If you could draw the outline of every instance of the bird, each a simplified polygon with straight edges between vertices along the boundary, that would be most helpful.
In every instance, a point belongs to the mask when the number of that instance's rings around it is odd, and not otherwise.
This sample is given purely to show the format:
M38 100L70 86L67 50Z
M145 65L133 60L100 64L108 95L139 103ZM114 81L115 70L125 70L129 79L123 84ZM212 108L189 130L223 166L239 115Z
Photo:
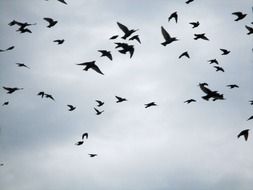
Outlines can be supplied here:
M21 33L31 33L33 32L29 29L27 28L23 28L21 27L17 30L15 31L19 31Z
M63 39L59 39L52 41L55 42L59 45L64 43L65 40Z
M250 105L253 105L253 100L248 101L250 102Z
M116 48L123 48L117 51L121 52L119 53L126 54L128 51L130 55L130 58L132 58L134 51L134 46L132 45L130 45L126 43L120 43L118 42L114 44L118 45L114 48L118 49Z
M213 91L206 87L207 86L209 85L206 83L199 83L199 86L202 91L207 95L201 97L203 98L203 99L208 101L210 98L213 98L213 101L220 100L224 100L224 98L223 94L219 94L217 91Z
M30 67L29 67L23 63L17 63L15 64L19 67L24 67L30 69Z
M8 94L12 94L14 92L18 90L23 90L23 88L19 88L15 87L11 88L13 87L4 87L2 88L6 90Z
M220 63L215 59L210 59L212 60L208 60L209 64L210 64L214 63L218 65Z
M237 138L241 138L239 137L244 136L245 141L247 141L249 133L249 130L251 129L246 129L242 131L237 135Z
M246 25L245 26L248 31L247 35L253 34L253 28Z
M175 37L171 37L167 31L162 27L164 26L161 26L161 31L163 36L165 40L165 42L160 43L164 46L166 46L166 45L171 43L175 41L177 41L179 40Z
M2 163L0 163L0 166L4 166L4 164Z
M49 94L45 94L46 99L47 98L49 98L54 101L55 101L54 97L53 96Z
M9 104L9 102L7 101L3 103L2 106L5 106Z
M124 36L122 36L122 39L126 39L134 33L135 32L139 30L137 28L136 30L134 29L129 30L126 26L118 22L117 23L118 27L124 32Z
M91 157L96 157L98 155L96 154L87 154Z
M83 144L85 142L83 141L77 141L79 142L75 143L75 145L79 146Z
M76 109L76 107L72 105L66 105L69 107L68 111L72 111Z
M128 100L126 98L118 97L120 96L115 96L117 100L116 103L118 103L123 102Z
M60 2L67 5L66 1L64 0L57 0Z
M7 25L11 26L18 25L19 27L20 28L16 31L22 31L28 28L25 28L32 25L36 25L38 23L29 24L31 23L24 22L24 23L14 20L13 20ZM20 32L23 33L25 32Z
M5 49L4 50L0 49L0 53L1 52L9 51L15 48L15 46L11 46Z
M223 52L222 53L221 55L226 55L230 53L230 51L226 49L219 49Z
M88 133L83 133L82 136L82 141L84 138L88 139Z
M199 22L199 21L195 22L190 22L189 24L193 25L192 26L192 28L194 28L198 27L200 23Z
M183 57L184 56L188 58L190 58L189 53L188 55L188 51L183 52L178 58L179 58L179 59Z
M100 107L105 104L103 103L105 102L99 101L101 100L97 100L95 101L99 104L96 106Z
M196 100L194 99L189 99L183 102L188 104L192 102L196 102Z
M94 108L95 112L96 110L96 115L99 115L103 113L104 111L105 110L101 111L97 110L99 109Z
M118 37L118 35L114 35L108 39L112 40L119 38Z
M98 73L104 75L104 73L102 73L102 72L99 68L95 63L97 61L92 61L88 62L85 62L77 64L78 65L84 66L86 67L82 70L89 71L87 70L92 69Z
M214 66L215 69L216 67L216 71L220 71L225 72L223 68L218 66Z
M45 94L46 93L42 91L37 94L37 95L42 97L40 98L43 98Z
M247 16L248 15L241 12L233 12L232 14L238 17L233 21L237 21L241 20Z
M141 45L141 42L139 36L140 35L135 35L130 38L128 39L131 40L135 40L139 42Z
M158 105L154 102L151 102L143 105L145 105L145 109L146 108L153 106L157 106Z
M178 11L174 12L169 16L168 21L168 22L173 18L174 18L176 23L177 23L178 19L178 15L177 12Z
M184 3L188 4L194 1L195 0L188 0Z
M253 115L251 116L246 120L252 120L253 119Z
M229 87L231 89L235 88L239 88L239 86L235 84L231 84L226 86Z
M113 59L112 56L111 52L106 50L98 50L98 52L102 53L101 57L106 56L104 57L108 57L111 61Z
M52 20L54 19L47 17L42 18L49 23L47 27L50 28L57 24L58 21Z
M205 35L205 33L200 33L202 34L194 34L195 38L194 36L194 40L196 40L200 39L209 41L209 40Z

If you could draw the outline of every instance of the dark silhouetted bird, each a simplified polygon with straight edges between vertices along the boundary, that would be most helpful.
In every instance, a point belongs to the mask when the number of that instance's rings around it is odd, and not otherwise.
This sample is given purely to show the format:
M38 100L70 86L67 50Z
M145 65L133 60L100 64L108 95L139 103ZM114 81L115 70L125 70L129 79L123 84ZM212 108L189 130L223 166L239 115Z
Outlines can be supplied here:
M235 84L231 84L226 86L229 87L231 89L235 88L239 88L239 86Z
M253 34L253 28L246 25L245 26L248 31L247 35Z
M100 101L101 100L97 100L95 101L99 104L96 106L100 107L104 105L104 102Z
M40 98L43 98L45 94L46 93L42 91L37 94L37 95L42 97Z
M230 53L230 51L225 49L220 49L222 52L221 56L222 55L226 55Z
M18 90L23 90L23 88L19 88L15 87L11 88L12 87L4 87L2 88L6 90L8 94L12 94L14 92Z
M216 67L216 71L220 71L225 72L223 68L218 66L214 66L215 69Z
M72 105L66 105L69 107L68 111L72 111L76 109L76 107Z
M5 106L9 104L9 102L7 101L3 103L2 106Z
M75 143L75 145L79 146L83 144L85 142L83 141L77 141L79 142Z
M179 40L175 37L171 37L167 31L162 27L164 26L161 26L161 31L163 36L165 40L165 42L160 43L164 46L166 46L166 45L171 43L175 41L177 41Z
M168 19L168 23L172 18L174 18L176 23L177 23L178 19L178 15L177 12L173 12L169 17Z
M253 115L251 116L246 120L252 120L253 119Z
M96 154L87 154L91 157L96 157L98 155Z
M218 65L219 63L216 59L212 59L207 61L211 64L213 64L213 63Z
M193 25L192 26L192 28L194 28L198 27L200 23L199 22L199 21L195 22L190 22L189 24Z
M126 98L118 97L120 96L115 96L117 100L116 103L118 103L123 102L128 100Z
M96 110L96 115L99 115L103 113L104 111L105 110L101 111L97 110L99 109L94 108L95 112Z
M202 34L194 34L195 38L194 36L194 40L196 40L200 39L209 41L209 40L205 35L205 33L200 33Z
M57 0L60 2L67 5L66 1L64 0Z
M156 106L158 105L154 102L150 102L150 103L145 104L145 108L147 108L152 106Z
M118 37L118 35L114 35L108 39L112 40L119 38Z
M188 58L190 58L190 57L187 51L185 52L184 52L178 57L179 59L183 57L184 56Z
M42 18L50 24L46 27L50 28L57 24L58 21L53 20L52 18L44 17L46 18Z
M184 3L188 4L194 1L195 0L188 0Z
M206 83L199 83L199 86L202 91L206 94L206 96L202 96L202 98L208 101L210 98L213 98L213 101L220 100L224 100L224 98L223 94L219 94L217 91L213 91L206 87L207 86L209 85Z
M141 45L141 42L139 36L140 35L135 35L130 38L128 39L131 40L135 40L139 42Z
M246 17L247 14L243 14L242 12L233 12L232 14L238 17L233 21L238 21Z
M134 51L134 46L132 45L130 45L126 43L114 43L118 46L114 47L117 49L118 48L123 48L117 51L121 52L119 53L126 54L128 51L130 55L130 59L133 55Z
M88 139L88 133L83 133L82 136L82 140L84 140L84 138Z
M55 42L59 45L64 43L65 40L63 39L59 39L52 41Z
M136 30L134 29L129 30L126 26L118 22L117 23L117 24L122 31L124 32L124 36L122 36L122 39L126 39L130 36L135 32L139 30L137 28Z
M0 49L0 53L1 52L9 51L15 48L15 46L11 46L9 47L4 50Z
M194 99L189 99L183 102L188 104L190 103L195 102L197 101Z
M30 69L30 67L29 67L23 63L17 63L15 64L19 67L24 67Z
M49 94L45 94L45 98L48 98L54 101L55 101L54 97L53 96Z
M237 135L237 138L241 138L239 137L244 136L245 141L247 141L249 133L249 130L251 129L246 129L242 131Z
M106 56L104 57L108 57L111 61L113 59L112 56L111 52L106 50L98 50L98 52L102 53L101 57Z
M94 63L97 61L89 61L91 62L86 62L78 64L77 65L85 66L86 67L82 70L89 71L87 70L92 69L98 73L104 75L97 65Z
M253 105L253 100L248 101L250 102L250 105Z
M15 31L19 31L21 33L31 33L33 32L29 29L27 28L23 28L21 27L17 30Z

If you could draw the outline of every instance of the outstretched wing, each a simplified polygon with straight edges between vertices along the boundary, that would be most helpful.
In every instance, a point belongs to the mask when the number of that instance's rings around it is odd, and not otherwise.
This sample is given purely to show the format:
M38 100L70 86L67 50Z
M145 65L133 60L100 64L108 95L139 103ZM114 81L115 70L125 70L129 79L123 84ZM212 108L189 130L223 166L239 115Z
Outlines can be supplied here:
M128 33L129 31L129 29L124 25L118 22L117 23L117 24L121 30L125 33Z
M67 5L67 3L63 0L58 0L58 1Z
M163 27L162 25L161 27L161 31L163 36L166 41L171 38L169 34Z
M51 18L46 17L42 19L44 19L44 20L50 23L52 23L54 20Z
M87 140L88 138L88 133L84 133L82 136L82 139L84 139L84 136Z
M98 73L104 75L97 65L94 64L91 68Z

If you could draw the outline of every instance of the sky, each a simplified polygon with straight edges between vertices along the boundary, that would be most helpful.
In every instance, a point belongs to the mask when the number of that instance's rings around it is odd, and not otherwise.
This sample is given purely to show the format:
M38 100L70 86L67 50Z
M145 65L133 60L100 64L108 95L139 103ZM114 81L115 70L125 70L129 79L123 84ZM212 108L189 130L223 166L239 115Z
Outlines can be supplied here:
M1 50L14 45L13 50L0 53L0 104L9 101L9 105L0 107L0 164L0 188L4 190L67 190L71 189L80 190L169 190L210 190L214 189L233 190L250 190L253 185L253 138L251 130L247 143L243 138L237 139L238 133L245 129L252 129L252 120L246 121L253 113L249 101L253 99L253 76L252 35L248 35L245 25L252 26L252 0L196 0L187 5L184 0L140 0L136 1L124 0L66 0L67 6L55 0L0 0L0 32ZM109 40L112 35L124 36L117 25L117 21L132 29L136 29L142 44L135 41L125 41L136 48L131 60L128 54L120 54L116 48L114 42L123 42L123 39ZM204 94L197 85L204 82L209 83L209 88L224 94L225 100L207 101L201 98ZM33 32L21 34L15 31L17 27L7 25L14 19L21 22L36 23L28 28ZM87 72L75 64L94 60L104 74L103 76L91 70ZM160 44L164 41L161 31L161 25L172 35L180 39L164 47ZM216 58L221 66L226 72L218 72L207 61ZM99 110L105 110L101 115L95 115L96 99L106 102ZM238 11L248 14L245 18L237 22L233 21L236 17L231 13ZM25 88L12 94L6 94L3 86ZM99 55L101 49L112 51L113 61ZM51 17L59 22L53 27L48 28L44 17ZM36 96L40 91L52 94L56 101ZM210 41L192 39L196 33L205 33ZM75 145L86 131L90 137L80 146ZM176 10L178 14L178 24L172 20L168 23L168 17ZM115 96L121 96L129 101L116 104ZM144 104L155 101L159 105L145 109ZM192 29L189 22L200 21L199 27ZM191 57L178 59L179 55L186 51ZM76 106L76 110L69 113L67 103ZM227 55L221 55L220 47L232 52ZM54 44L55 39L66 39L62 45ZM240 88L228 89L227 84L237 84ZM14 63L25 63L30 69L19 67ZM197 101L186 105L184 101L192 98ZM96 157L89 157L89 153L96 153Z

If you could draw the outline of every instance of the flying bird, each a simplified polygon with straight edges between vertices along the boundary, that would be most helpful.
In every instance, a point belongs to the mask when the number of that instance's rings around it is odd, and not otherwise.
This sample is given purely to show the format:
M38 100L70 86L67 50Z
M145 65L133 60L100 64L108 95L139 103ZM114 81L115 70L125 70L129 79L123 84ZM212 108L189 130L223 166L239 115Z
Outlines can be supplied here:
M57 24L58 21L56 21L51 18L45 17L46 18L42 18L49 23L47 27L50 28Z
M59 45L64 43L65 40L63 39L59 39L52 41L55 42Z
M85 142L83 141L77 141L79 142L75 143L75 145L79 146L83 144Z
M135 32L139 30L137 28L136 30L134 29L129 30L126 26L118 22L117 23L117 24L122 31L124 32L124 36L122 36L122 39L126 39L130 36Z
M246 25L245 26L248 31L247 35L253 34L253 28Z
M193 25L192 26L192 28L194 28L198 27L200 23L199 22L199 21L195 22L190 22L189 24Z
M216 71L218 71L225 72L223 68L218 66L214 66L215 69L216 67Z
M208 60L209 64L213 64L213 63L218 65L220 63L215 59L210 59L212 60Z
M141 42L139 36L140 35L135 35L130 38L128 39L131 40L135 40L139 42L141 45Z
M97 100L95 101L99 104L96 106L100 107L105 104L103 103L105 102L99 101L101 100Z
M152 106L156 106L158 105L154 102L150 102L150 103L145 104L145 108L147 108Z
M94 63L97 61L89 61L91 62L87 62L76 64L79 65L84 66L86 67L82 70L89 71L87 70L92 69L98 73L104 75L97 65Z
M76 107L72 105L66 105L69 107L68 111L72 111L76 109Z
M96 157L98 155L96 154L87 154L91 157Z
M45 97L50 99L54 101L55 101L55 100L53 96L49 94L45 94Z
M106 56L104 57L108 57L111 61L113 59L112 56L111 52L106 50L98 50L98 52L102 53L101 57Z
M161 31L163 36L165 40L165 42L160 43L164 46L166 46L166 45L171 43L175 41L177 41L179 40L175 37L171 37L167 31L162 27L164 26L161 26Z
M66 1L64 0L57 0L60 2L67 5Z
M27 28L23 28L21 27L17 30L15 31L19 31L21 33L31 33L33 32L29 29Z
M202 34L194 34L195 38L194 36L194 40L196 40L200 39L209 41L209 40L205 35L205 33L200 33Z
M202 91L207 95L203 96L202 97L202 98L208 101L210 98L213 98L213 101L220 100L224 100L224 98L223 94L219 94L217 91L213 91L206 87L207 86L209 85L206 83L199 83L199 86Z
M237 135L237 138L241 138L239 137L244 136L245 141L247 141L249 133L249 130L251 129L246 129L242 131Z
M222 53L221 55L226 55L230 53L230 51L226 49L219 49L223 52Z
M251 116L246 120L252 120L253 119L253 115Z
M116 103L118 103L123 102L128 100L126 98L118 97L120 96L115 96L117 100Z
M96 115L99 115L103 113L104 111L105 110L101 111L97 110L99 109L94 108L95 112L96 110Z
M118 37L118 35L114 35L108 39L112 40L119 38Z
M250 105L253 105L253 100L248 101L250 102Z
M239 88L239 86L235 84L231 84L226 86L229 87L231 89L235 88Z
M4 87L2 88L6 90L8 94L12 94L14 92L18 90L23 90L23 88L19 88L15 87L11 88L12 87Z
M9 104L9 102L7 101L3 103L2 106L5 106Z
M183 57L184 56L188 58L190 58L189 53L188 55L188 51L187 51L185 52L184 52L178 57L179 59Z
M188 104L190 103L195 102L197 101L194 99L189 99L183 102Z
M126 43L120 43L118 42L114 44L118 45L114 48L118 49L116 48L123 48L117 51L121 52L119 53L126 54L128 51L130 55L130 59L133 55L134 51L134 46L132 45L130 45Z
M82 141L84 138L88 139L88 133L83 133L82 136Z
M24 67L30 69L30 67L29 67L23 63L17 63L15 64L19 67Z
M43 98L45 94L46 93L42 91L37 94L37 95L42 97L40 98Z
M11 46L5 49L4 50L0 49L0 53L1 52L9 51L15 48L15 46Z
M241 20L246 17L247 14L245 14L241 12L233 12L232 14L238 17L233 21L237 21Z
M194 1L195 0L188 0L184 3L188 4Z
M174 17L176 24L178 20L178 16L177 12L173 12L170 16L169 15L168 22L172 19L173 19Z

